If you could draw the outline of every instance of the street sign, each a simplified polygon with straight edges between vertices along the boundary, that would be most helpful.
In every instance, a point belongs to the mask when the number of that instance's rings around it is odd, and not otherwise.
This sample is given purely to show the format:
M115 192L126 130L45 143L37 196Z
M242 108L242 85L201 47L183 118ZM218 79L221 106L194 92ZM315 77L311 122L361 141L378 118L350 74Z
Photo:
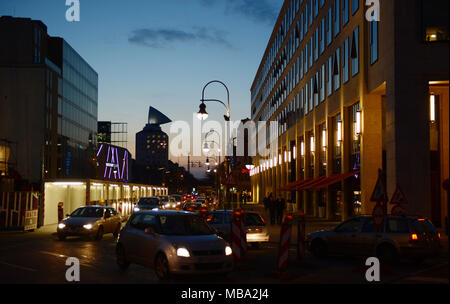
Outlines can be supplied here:
M38 210L31 210L25 212L25 222L24 229L25 231L30 230L36 229L37 227Z
M387 202L388 200L386 188L383 181L382 175L382 171L380 169L378 172L378 178L373 192L370 200L372 201L381 202Z
M397 185L397 187L391 199L390 204L407 204L408 202L405 195L401 189L399 185Z
M398 216L406 216L406 209L402 206L398 204L394 206L391 211L391 215Z
M386 214L385 212L385 208L379 204L378 204L374 207L372 215L374 225L377 231L378 230L382 227Z

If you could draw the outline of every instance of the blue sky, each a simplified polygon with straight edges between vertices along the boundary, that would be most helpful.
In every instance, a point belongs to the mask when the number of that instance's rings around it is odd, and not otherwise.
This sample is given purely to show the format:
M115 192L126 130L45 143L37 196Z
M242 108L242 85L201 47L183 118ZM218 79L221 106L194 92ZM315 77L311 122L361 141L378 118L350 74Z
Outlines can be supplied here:
M148 107L154 106L174 121L179 120L192 121L192 112L197 112L203 86L210 80L218 79L226 83L230 91L231 116L234 120L250 117L250 87L271 33L275 21L283 2L279 0L133 0L126 1L112 0L81 0L81 22L67 22L65 18L66 7L65 0L0 0L0 15L10 15L41 20L46 24L50 35L64 37L99 74L99 120L108 120L128 123L128 148L134 156L135 133L141 130L147 121ZM226 100L226 91L221 86L212 86L207 89L207 98ZM211 119L223 120L224 109L219 105L212 104L207 106Z

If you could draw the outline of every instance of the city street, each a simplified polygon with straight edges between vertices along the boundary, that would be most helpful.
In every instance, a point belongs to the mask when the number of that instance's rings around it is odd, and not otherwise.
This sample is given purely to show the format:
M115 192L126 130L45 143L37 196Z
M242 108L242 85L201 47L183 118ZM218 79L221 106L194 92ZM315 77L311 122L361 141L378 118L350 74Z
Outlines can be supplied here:
M131 265L125 273L120 272L115 262L115 241L111 234L107 235L100 241L94 241L86 240L75 237L69 238L65 241L59 241L51 227L47 227L36 232L9 232L0 234L0 283L67 283L65 276L66 270L70 267L65 265L66 259L70 257L77 257L80 262L80 284L87 284L117 283L124 284L156 284L160 283L153 271L138 265ZM366 267L363 259L347 257L330 257L323 259L318 259L308 254L302 261L296 261L296 249L292 245L289 254L289 261L287 273L280 275L276 274L276 267L278 248L276 243L271 242L258 249L250 247L246 257L238 263L236 268L228 277L214 276L176 277L168 283L188 283L233 284L237 283L296 284L316 284L367 283L365 276ZM392 267L381 267L381 283L432 283L436 284L448 283L448 258L445 254L436 259L427 260L420 265L407 261L403 261L399 264Z

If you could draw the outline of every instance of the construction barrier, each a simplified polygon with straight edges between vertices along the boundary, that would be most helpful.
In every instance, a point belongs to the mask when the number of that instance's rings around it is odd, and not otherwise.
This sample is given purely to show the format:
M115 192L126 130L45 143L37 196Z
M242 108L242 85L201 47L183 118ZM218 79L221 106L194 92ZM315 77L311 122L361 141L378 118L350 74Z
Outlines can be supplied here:
M292 214L287 214L284 219L282 224L280 236L279 254L278 261L278 269L281 273L281 271L286 271L288 265L289 249L291 239L292 227L292 221L293 217Z
M303 212L299 212L298 214L297 212L297 226L298 230L297 237L297 256L298 260L302 260L304 258L305 254L305 221L304 214Z
M241 259L241 249L242 245L241 240L241 216L240 212L236 210L232 214L232 251L233 259L236 261Z
M0 229L24 228L26 224L25 220L27 211L37 211L38 209L39 199L40 193L32 191L24 191L20 192L0 192Z

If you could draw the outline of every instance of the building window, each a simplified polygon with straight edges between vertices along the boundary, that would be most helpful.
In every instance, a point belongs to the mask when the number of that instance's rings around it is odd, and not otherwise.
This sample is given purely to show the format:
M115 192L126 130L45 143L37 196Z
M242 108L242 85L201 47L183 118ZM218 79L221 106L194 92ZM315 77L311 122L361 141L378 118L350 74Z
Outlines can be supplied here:
M339 89L340 87L340 49L338 48L335 53L334 60L333 72L334 78L334 89L335 91Z
M325 99L325 80L326 70L325 65L324 63L321 67L320 78L320 100L322 103Z
M369 22L369 30L370 56L370 62L371 64L375 63L378 59L378 22L376 21L371 21L373 22Z
M352 40L351 44L350 55L352 59L352 76L355 76L359 71L359 27L356 27L352 34Z
M319 27L317 27L315 31L314 40L314 61L316 61L318 60L319 52Z
M352 0L352 15L353 15L358 11L359 5L359 0Z
M325 26L326 18L324 18L321 20L320 27L319 39L320 41L320 54L322 54L324 52L325 48Z
M342 139L343 125L341 119L341 114L339 114L332 118L333 132L333 147L334 145L333 154L333 173L341 173L341 167L342 163L341 159L342 155Z
M449 0L421 0L422 8L421 10L422 14L422 33L424 41L429 42L445 41L449 41Z
M331 44L332 40L332 8L330 7L328 11L327 18L326 16L327 20L326 25L327 25L326 29L327 35L327 46L329 46Z
M344 83L348 82L349 78L349 39L347 38L344 42L343 47L342 45L343 55L343 83Z
M314 77L314 81L313 85L314 85L313 89L314 97L314 106L317 107L319 103L319 75L320 71L316 73L315 73Z
M339 1L341 0L335 0L334 3L334 37L335 37L339 34L340 30L340 8Z
M332 93L332 76L333 72L332 65L332 57L329 57L328 61L327 76L327 96L330 96Z
M348 22L349 20L349 8L348 1L350 0L342 0L342 22L344 27Z

